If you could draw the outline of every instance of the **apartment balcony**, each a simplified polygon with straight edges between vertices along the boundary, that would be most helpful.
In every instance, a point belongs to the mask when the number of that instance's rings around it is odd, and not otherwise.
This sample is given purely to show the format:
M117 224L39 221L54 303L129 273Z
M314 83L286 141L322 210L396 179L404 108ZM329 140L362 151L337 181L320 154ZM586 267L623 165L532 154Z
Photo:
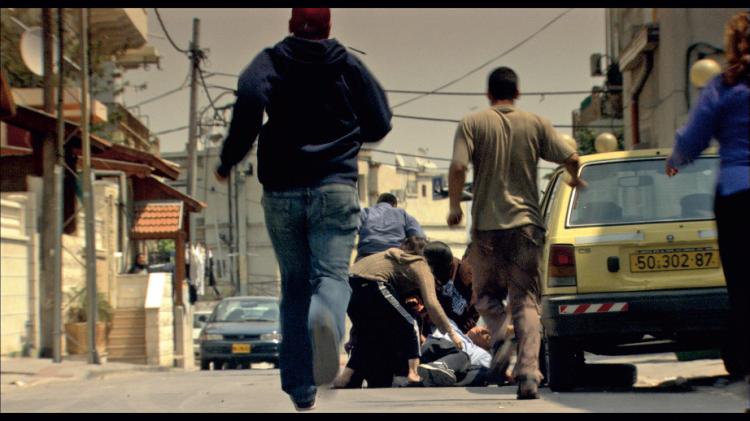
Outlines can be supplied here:
M146 10L142 8L90 8L90 27L92 42L98 43L97 48L109 53L113 53L127 49L134 49L142 47L147 43L148 23Z

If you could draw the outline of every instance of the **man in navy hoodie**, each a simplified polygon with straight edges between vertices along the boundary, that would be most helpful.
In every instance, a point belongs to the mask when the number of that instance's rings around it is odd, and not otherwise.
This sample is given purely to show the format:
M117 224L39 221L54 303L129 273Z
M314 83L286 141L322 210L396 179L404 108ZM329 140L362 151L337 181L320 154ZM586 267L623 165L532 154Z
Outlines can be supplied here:
M289 24L290 36L259 54L240 75L231 124L221 152L221 162L216 171L217 179L226 180L232 167L244 158L258 137L258 177L264 188L263 202L266 224L281 271L281 327L283 339L280 352L281 387L291 398L298 410L313 409L318 386L332 382L339 370L339 345L344 335L344 320L351 292L348 282L348 266L358 227L360 208L356 189L357 175L357 155L363 143L380 141L391 129L391 114L384 91L363 64L335 39L330 39L330 9L294 8ZM264 111L269 118L262 124Z

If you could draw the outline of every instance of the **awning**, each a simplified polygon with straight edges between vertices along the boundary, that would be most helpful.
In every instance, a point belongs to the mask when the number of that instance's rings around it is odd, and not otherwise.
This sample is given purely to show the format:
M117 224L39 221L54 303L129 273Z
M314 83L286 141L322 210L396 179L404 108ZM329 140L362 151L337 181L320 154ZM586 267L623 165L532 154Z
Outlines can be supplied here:
M152 201L177 200L185 202L187 212L199 212L208 206L206 204L191 197L181 192L151 176L140 179L141 178L133 178L133 196L134 201Z
M131 233L131 238L136 239L157 239L170 238L174 237L183 230L183 202L176 200L169 201L150 202L136 202L134 208L134 218L133 227Z
M177 180L180 171L178 167L148 152L143 151L117 144L113 144L106 150L95 155L98 158L127 161L132 162L146 164L154 168L154 174L159 176L166 177L172 180Z
M4 123L15 126L33 133L49 133L54 134L57 130L57 119L54 115L29 107L21 105L16 105L16 114L10 117L3 119ZM71 138L70 142L76 142L80 145L80 133L77 137L75 134L79 129L78 125L72 122L65 120L65 135L66 139ZM108 149L112 146L112 143L94 135L90 135L91 145L94 153Z

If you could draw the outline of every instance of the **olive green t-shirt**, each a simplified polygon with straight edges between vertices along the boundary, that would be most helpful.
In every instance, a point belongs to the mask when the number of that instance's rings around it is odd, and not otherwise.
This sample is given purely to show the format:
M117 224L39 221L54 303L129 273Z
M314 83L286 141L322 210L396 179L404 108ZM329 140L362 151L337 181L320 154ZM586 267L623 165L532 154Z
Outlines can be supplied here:
M498 105L468 115L462 119L458 126L454 141L453 161L467 166L472 162L474 174L473 182L472 230L484 231L508 229L530 224L545 228L538 207L537 163L541 159L561 164L576 151L563 140L547 120L509 105Z

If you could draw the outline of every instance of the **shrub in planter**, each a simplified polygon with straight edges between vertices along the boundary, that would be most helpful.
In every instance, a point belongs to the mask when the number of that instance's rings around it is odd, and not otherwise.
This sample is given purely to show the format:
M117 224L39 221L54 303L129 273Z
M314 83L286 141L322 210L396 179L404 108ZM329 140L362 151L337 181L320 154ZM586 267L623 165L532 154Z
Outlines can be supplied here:
M69 354L82 354L88 352L87 318L88 306L88 296L86 288L72 288L66 295L68 304L67 315L68 322L65 324L66 344L67 350ZM102 293L97 293L97 306L98 310L96 328L96 335L97 339L96 348L99 353L105 352L106 348L107 338L112 325L113 309Z

